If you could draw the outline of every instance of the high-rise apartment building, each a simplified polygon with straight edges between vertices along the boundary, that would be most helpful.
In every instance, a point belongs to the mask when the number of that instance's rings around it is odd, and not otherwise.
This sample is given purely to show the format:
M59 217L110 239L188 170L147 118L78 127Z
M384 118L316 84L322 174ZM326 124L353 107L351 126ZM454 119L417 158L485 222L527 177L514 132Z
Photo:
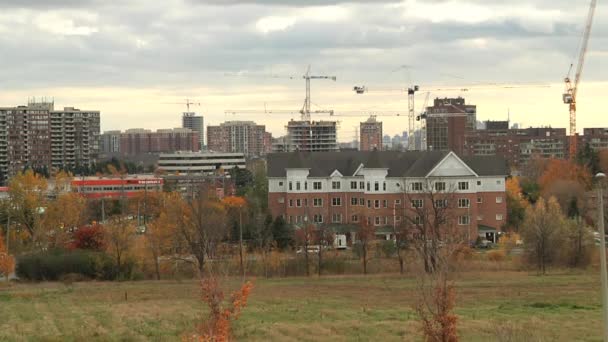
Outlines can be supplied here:
M182 119L182 128L186 128L199 133L198 139L199 143L199 150L203 150L205 143L205 138L204 131L205 133L204 124L204 117L196 115L196 113L192 112L184 112Z
M476 105L465 104L465 99L461 97L456 98L435 98L433 107L427 107L426 122L426 129L427 139L426 144L428 150L451 150L457 153L462 153L464 149L465 139L466 135L475 131L476 127Z
M207 126L208 144L208 150L215 152L223 152L242 153L248 157L260 156L264 155L270 151L272 146L272 138L270 133L266 132L264 125L258 125L254 122L250 121L230 121L222 123L218 126Z
M365 151L382 150L383 142L382 126L382 122L377 121L375 116L371 116L367 121L360 123L360 150Z
M289 151L300 151L315 152L338 151L337 138L337 123L334 121L298 121L290 120L287 127L288 135Z
M99 148L100 111L85 111L66 106L63 110L55 110L53 102L31 100L26 106L8 107L0 108L0 178L4 179L28 167L36 169L65 168L72 168L78 166L89 166L96 160Z
M155 132L147 129L135 128L137 129L129 129L124 132L116 131L110 131L104 132L101 137L102 145L102 152L106 154L119 154L123 156L134 156L151 153L164 153L180 151L198 151L200 147L199 140L199 133L186 128L160 129Z

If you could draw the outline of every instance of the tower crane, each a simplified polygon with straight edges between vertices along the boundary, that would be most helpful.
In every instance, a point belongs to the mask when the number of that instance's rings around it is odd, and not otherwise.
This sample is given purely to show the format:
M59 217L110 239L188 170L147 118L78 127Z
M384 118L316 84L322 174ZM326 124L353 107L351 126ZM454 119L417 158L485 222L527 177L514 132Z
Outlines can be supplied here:
M597 0L591 0L587 17L580 50L579 52L577 66L574 81L573 83L570 77L573 64L571 64L567 75L564 80L565 84L565 92L563 95L563 102L569 105L569 120L570 140L569 153L571 160L576 155L577 151L576 117L576 110L577 94L588 46L594 15L597 4Z

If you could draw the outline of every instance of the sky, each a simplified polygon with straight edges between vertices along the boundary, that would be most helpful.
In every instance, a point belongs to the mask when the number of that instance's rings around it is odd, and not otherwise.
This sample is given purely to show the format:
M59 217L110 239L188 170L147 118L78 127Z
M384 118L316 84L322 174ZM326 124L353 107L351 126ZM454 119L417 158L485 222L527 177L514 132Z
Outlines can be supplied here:
M338 80L312 80L312 109L335 110L336 117L313 115L313 120L330 119L340 121L339 141L353 140L359 122L374 113L384 122L384 133L394 135L407 129L407 118L394 113L407 113L407 95L400 90L415 84L429 91L429 98L459 96L478 106L478 120L505 120L510 112L511 121L526 126L568 127L568 108L562 103L563 81L571 63L575 63L589 4L587 0L418 0L393 1L289 0L0 0L0 106L24 105L30 97L54 98L56 107L70 106L102 111L101 130L179 127L187 98L201 103L191 109L205 116L207 124L218 124L227 120L252 120L264 125L276 136L284 135L287 121L297 117L305 96L305 84L302 76L310 64L312 75L336 76ZM603 98L608 90L608 4L599 1L578 99L578 128L608 126ZM416 111L421 111L427 91L420 91L416 97ZM358 96L352 90L354 85L367 86L368 93ZM291 110L295 114L264 114L265 110ZM259 113L225 114L240 110L259 110ZM514 89L500 87L513 84L526 86ZM447 87L470 90L442 91Z

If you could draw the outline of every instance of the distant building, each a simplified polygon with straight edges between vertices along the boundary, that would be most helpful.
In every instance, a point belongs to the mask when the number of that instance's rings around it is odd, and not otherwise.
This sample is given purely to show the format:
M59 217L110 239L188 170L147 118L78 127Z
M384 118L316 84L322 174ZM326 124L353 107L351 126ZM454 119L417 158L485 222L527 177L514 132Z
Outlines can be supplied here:
M478 130L466 136L465 149L465 155L495 155L503 157L507 160L512 167L517 168L524 164L534 155L541 157L562 159L568 157L568 138L565 128L556 128L546 127L519 129L506 129L504 124L488 125L496 129Z
M476 105L465 104L465 99L461 97L456 98L435 98L433 107L427 107L426 127L427 137L426 142L428 150L439 150L443 151L450 150L454 151L459 154L463 152L465 141L465 135L474 132L477 124L476 115Z
M204 117L196 115L196 113L192 112L184 112L182 119L182 128L186 128L198 133L198 137L199 147L198 149L192 149L196 151L199 150L203 150L205 143L205 135Z
M383 150L383 143L382 122L377 121L375 116L371 116L367 121L360 123L360 150L364 151Z
M288 152L290 148L289 139L287 136L283 136L276 138L272 138L272 152Z
M200 146L199 141L199 133L186 128L164 129L160 129L155 132L147 129L135 128L137 129L129 129L124 132L116 131L110 131L104 132L101 137L101 145L105 154L112 155L118 154L124 157L137 156L142 154L171 152L180 151L198 151Z
M583 142L578 144L579 149L584 147L587 143L593 150L597 151L603 149L608 149L608 128L584 128L583 132L584 132L583 136L577 137Z
M221 170L228 171L236 167L243 169L246 168L246 161L243 153L186 152L178 152L176 153L161 153L158 160L158 169L167 173L188 174L216 174Z
M48 170L52 167L61 167L90 166L96 161L99 151L100 112L80 110L72 107L66 107L62 110L54 110L54 102L31 100L26 106L8 107L0 108L0 181L28 167Z
M148 191L151 192L157 192L162 190L163 183L162 179L153 175L129 175L124 177L99 177L95 176L89 177L75 177L71 182L71 190L78 193L87 198L119 198L123 197L128 198L133 197L140 193Z
M288 151L293 151L297 150L311 152L338 151L337 138L337 125L335 121L298 121L290 120L287 127L288 135Z
M271 135L266 130L264 125L257 125L251 121L229 121L216 126L207 126L208 144L208 150L214 152L235 152L242 153L247 157L253 157L262 156L270 152L272 148Z

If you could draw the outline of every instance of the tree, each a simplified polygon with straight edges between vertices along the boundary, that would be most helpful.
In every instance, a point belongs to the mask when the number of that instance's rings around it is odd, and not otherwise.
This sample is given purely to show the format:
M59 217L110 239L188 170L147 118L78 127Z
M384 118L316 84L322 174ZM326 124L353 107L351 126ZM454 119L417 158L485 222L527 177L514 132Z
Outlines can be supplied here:
M243 196L249 189L253 183L253 175L250 170L235 167L229 171L231 177L235 183L237 196Z
M322 257L324 247L332 246L334 242L335 238L335 234L328 227L324 225L320 225L317 230L317 234L315 236L315 243L319 246L318 251L318 276L320 277L322 274L322 264L323 266Z
M105 242L108 253L113 256L116 266L116 270L119 275L126 276L131 272L127 268L128 254L132 247L134 242L136 228L133 221L123 219L120 217L110 219L110 222L105 225Z
M541 197L534 206L531 206L526 209L526 216L522 231L522 236L524 240L527 255L530 261L536 264L538 270L541 274L545 274L548 266L556 260L563 243L563 232L564 218L559 205L555 198L550 198L547 202Z
M0 274L3 274L8 281L10 273L14 272L15 264L14 257L9 254L7 250L2 237L0 235Z
M272 224L272 235L275 242L277 246L280 250L284 250L293 244L293 232L290 227L286 223L282 216L277 216Z
M40 221L46 202L47 181L41 176L29 169L14 176L9 182L9 193L10 203L12 204L11 219L26 230L31 240L40 247L42 247L39 243L42 238Z
M543 194L546 194L550 189L552 184L559 180L566 181L571 181L580 184L585 188L589 188L591 184L591 175L589 171L585 166L581 166L570 161L571 160L554 159L550 159L544 171L538 181Z
M104 227L99 224L95 223L95 224L80 227L74 232L71 244L71 248L76 249L82 249L98 251L102 251L106 249L106 241Z
M599 173L601 169L600 164L600 157L598 152L592 149L589 143L585 143L584 147L578 153L576 157L578 164L588 169L593 174Z
M375 240L376 236L375 235L376 230L375 227L371 221L371 217L366 218L361 216L360 222L358 226L358 230L356 236L357 243L360 250L360 255L362 263L363 269L363 273L366 275L368 271L369 251L371 243Z
M158 202L158 208L154 208L153 212L155 216L151 222L147 223L144 236L144 241L146 249L149 253L154 265L157 280L161 279L159 258L170 251L174 244L174 237L177 230L177 222L179 222L179 218L175 216L179 211L173 207L179 205L181 200L180 195L176 193L162 193Z
M223 203L229 210L238 212L239 241L239 247L240 269L241 277L245 278L245 271L243 259L243 234L242 225L243 227L242 218L242 212L247 203L243 197L232 196L228 196L223 199Z
M213 190L201 185L196 193L191 193L189 197L186 201L180 200L176 210L175 216L179 218L178 225L178 233L191 254L196 258L198 269L201 276L204 274L206 257L216 248L218 242L226 236L226 224L227 220L225 206L215 196Z
M591 257L591 252L594 245L593 240L593 236L590 229L586 227L580 216L574 216L574 217L565 221L565 230L566 244L563 249L565 261L566 264L571 267L583 267L589 264Z
M62 193L58 195L55 200L49 202L46 209L42 222L47 239L49 248L62 247L68 243L69 236L69 232L75 230L86 222L85 216L86 200L80 194L69 192L71 193Z
M310 276L309 250L309 245L310 247L314 237L315 230L315 226L307 221L305 221L303 226L296 229L295 234L295 238L297 245L301 248L305 258L305 266L306 276Z
M506 184L506 193L507 215L506 227L511 230L517 231L523 222L525 214L525 209L528 203L524 198L518 177L512 177L507 179Z

